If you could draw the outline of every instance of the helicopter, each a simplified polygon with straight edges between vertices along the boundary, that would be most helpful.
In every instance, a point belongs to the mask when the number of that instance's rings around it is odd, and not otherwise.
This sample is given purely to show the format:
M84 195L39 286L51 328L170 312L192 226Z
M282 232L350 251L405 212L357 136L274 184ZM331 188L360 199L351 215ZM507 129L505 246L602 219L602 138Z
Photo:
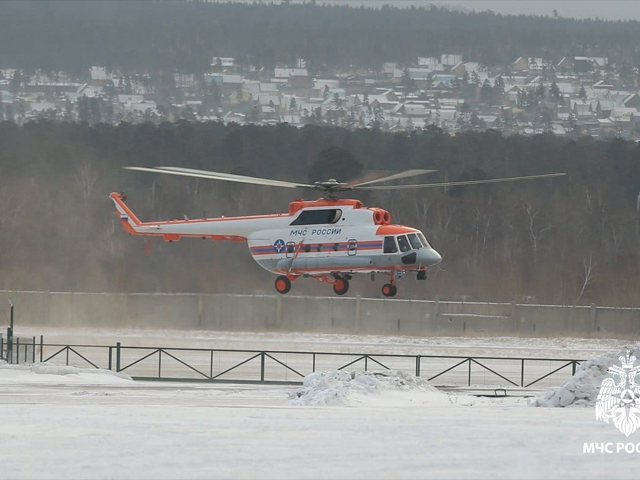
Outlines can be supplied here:
M187 168L166 166L150 167L124 167L128 170L166 174L295 189L310 189L322 192L322 197L316 200L297 199L290 202L287 213L261 215L175 220L156 222L141 222L127 205L125 195L117 192L110 193L122 226L128 234L149 237L159 237L166 242L177 241L184 237L247 242L251 256L263 268L276 275L275 288L278 293L285 294L291 290L292 283L301 278L309 278L332 285L335 295L345 295L349 289L349 283L355 274L386 275L390 279L381 288L383 297L394 297L397 293L397 281L408 273L415 274L418 280L426 280L428 270L443 261L441 255L431 246L423 232L410 226L392 224L390 212L381 208L364 206L359 199L340 199L338 194L347 191L367 191L443 187L551 178L567 174L558 173L479 180L417 184L378 185L384 182L394 181L431 173L436 170L419 169L409 170L358 183L342 183L334 179L308 184Z

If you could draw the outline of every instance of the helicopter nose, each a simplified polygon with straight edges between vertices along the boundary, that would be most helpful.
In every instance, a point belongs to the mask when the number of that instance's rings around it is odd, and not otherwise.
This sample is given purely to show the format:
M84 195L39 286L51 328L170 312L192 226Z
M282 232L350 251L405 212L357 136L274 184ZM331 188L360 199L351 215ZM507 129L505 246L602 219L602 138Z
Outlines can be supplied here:
M429 266L433 266L439 264L442 260L441 255L435 250L431 248L427 248L418 250L418 263L422 265Z

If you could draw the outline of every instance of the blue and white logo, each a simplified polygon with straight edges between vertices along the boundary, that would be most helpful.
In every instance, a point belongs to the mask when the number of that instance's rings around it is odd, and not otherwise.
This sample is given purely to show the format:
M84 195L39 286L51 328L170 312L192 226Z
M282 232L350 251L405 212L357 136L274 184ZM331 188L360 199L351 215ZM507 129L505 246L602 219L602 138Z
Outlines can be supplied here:
M282 253L285 249L285 242L281 239L279 239L275 241L274 245L274 249L276 253Z

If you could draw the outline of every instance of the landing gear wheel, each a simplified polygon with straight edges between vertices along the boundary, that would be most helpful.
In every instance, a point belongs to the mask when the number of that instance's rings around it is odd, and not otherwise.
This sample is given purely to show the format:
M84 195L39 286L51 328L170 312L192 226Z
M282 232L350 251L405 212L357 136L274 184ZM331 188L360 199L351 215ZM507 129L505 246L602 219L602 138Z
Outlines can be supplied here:
M337 278L336 280L335 278L335 283L333 284L333 288L334 292L338 295L342 295L346 294L349 288L349 282L347 279L343 278Z
M382 288L382 292L385 297L394 297L397 293L397 288L395 285L389 284L384 284Z
M291 288L291 281L285 276L280 276L276 277L275 283L275 287L277 291L281 294L285 294L289 292Z

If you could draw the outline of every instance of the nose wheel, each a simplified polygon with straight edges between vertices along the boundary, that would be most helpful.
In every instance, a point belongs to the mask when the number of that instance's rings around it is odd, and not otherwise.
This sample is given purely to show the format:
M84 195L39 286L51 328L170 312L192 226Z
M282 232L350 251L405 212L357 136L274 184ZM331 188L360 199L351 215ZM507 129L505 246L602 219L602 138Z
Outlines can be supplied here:
M389 283L383 285L382 290L382 294L386 297L394 297L397 293L397 288L396 286Z

